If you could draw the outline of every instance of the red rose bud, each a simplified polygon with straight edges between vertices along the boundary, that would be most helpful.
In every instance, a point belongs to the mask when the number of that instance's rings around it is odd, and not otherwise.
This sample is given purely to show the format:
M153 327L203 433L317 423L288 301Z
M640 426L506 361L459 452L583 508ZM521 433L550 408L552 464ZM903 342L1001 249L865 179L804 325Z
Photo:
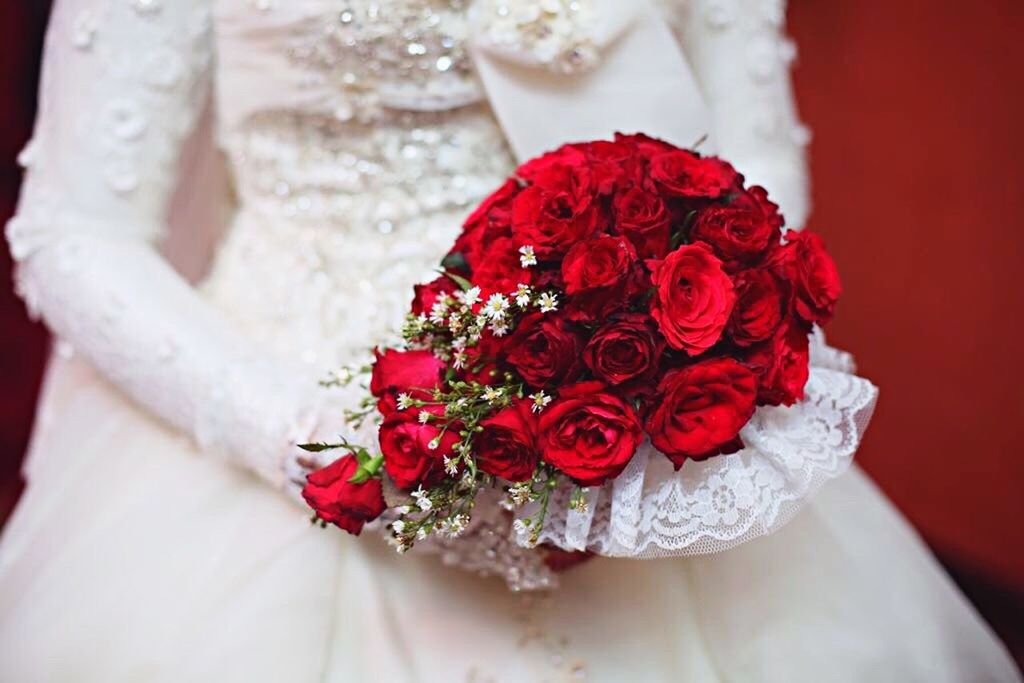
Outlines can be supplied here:
M616 195L612 203L615 227L633 244L640 258L663 258L668 252L670 244L670 216L664 202L658 195L634 187Z
M381 515L386 508L380 479L372 478L358 484L349 482L359 468L358 460L351 454L342 457L327 466L308 475L307 482L302 491L303 498L316 513L316 517L339 527L352 534L358 535L366 522L372 521Z
M732 282L723 269L721 261L703 244L684 245L660 261L648 261L652 271L652 281L657 290L650 304L651 312L667 342L673 348L684 351L691 356L699 355L717 343L730 317L736 296Z
M667 372L660 382L654 408L649 414L645 426L653 445L670 459L678 470L687 459L699 460L724 452L734 452L742 447L738 432L753 416L756 405L757 379L751 371L733 359L718 357Z
M473 441L477 464L482 471L512 482L523 482L531 479L539 461L539 453L536 442L536 416L531 412L531 401L520 400L480 423L481 431L475 436Z
M373 366L370 387L371 394L378 399L378 409L385 418L397 409L397 396L401 393L406 393L419 400L429 400L434 389L440 386L446 365L428 350L399 351L387 348L383 353L375 349L375 361Z
M538 387L570 381L577 377L581 368L580 356L583 346L579 333L574 330L563 315L536 312L528 315L521 319L508 342L506 361L531 386Z
M735 189L740 189L742 185L742 177L725 161L712 157L703 158L689 151L678 149L657 154L650 160L650 175L659 189L667 196L691 199L716 199Z
M540 444L543 459L576 481L582 486L597 486L620 474L633 456L644 437L639 419L633 408L621 399L606 392L603 383L591 381L579 383L562 389L558 399L540 413Z
M737 299L726 331L736 345L745 347L765 340L771 337L783 319L784 311L783 285L773 273L766 269L752 269L739 272L734 279Z
M462 427L458 425L451 426L443 432L436 419L422 424L419 419L420 410L404 410L393 413L386 418L379 429L379 443L384 459L384 468L396 487L407 490L420 486L429 487L439 482L444 476L444 456L452 457L455 444L460 440L458 432ZM428 412L438 416L444 411L439 407L432 407Z
M588 342L583 355L584 362L597 378L612 385L621 385L632 382L643 382L649 380L656 371L665 344L652 318L645 314L629 313L620 316L597 330Z
M791 405L804 398L804 389L809 377L809 348L808 331L806 327L791 319L781 325L771 339L750 349L745 363L759 376L758 403L762 405Z

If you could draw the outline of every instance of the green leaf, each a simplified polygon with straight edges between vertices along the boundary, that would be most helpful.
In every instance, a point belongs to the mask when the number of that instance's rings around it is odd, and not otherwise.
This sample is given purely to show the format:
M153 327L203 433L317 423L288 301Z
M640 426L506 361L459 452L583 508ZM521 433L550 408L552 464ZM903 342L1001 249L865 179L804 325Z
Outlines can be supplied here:
M468 263L464 255L460 252L454 252L449 254L442 260L441 265L445 270L466 270L468 267Z
M329 444L321 442L317 443L298 444L299 448L308 452L315 453L345 447L345 444Z
M467 290L473 287L472 283L465 278L453 272L445 270L442 274L455 282L463 290Z

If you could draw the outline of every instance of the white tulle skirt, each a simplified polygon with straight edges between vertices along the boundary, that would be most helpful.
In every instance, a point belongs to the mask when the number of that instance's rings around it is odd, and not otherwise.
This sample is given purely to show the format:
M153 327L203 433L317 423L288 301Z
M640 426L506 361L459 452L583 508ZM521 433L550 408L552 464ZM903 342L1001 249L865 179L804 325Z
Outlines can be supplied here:
M863 474L855 469L827 486L780 532L718 555L650 561L594 559L564 574L560 590L543 596L509 593L501 582L442 568L432 557L397 556L374 537L355 539L311 527L306 513L258 481L197 453L188 441L151 420L78 362L57 360L50 373L27 472L28 488L0 544L0 681L230 681L259 682L354 681L838 681L1018 681L1019 675L1002 647L912 531Z

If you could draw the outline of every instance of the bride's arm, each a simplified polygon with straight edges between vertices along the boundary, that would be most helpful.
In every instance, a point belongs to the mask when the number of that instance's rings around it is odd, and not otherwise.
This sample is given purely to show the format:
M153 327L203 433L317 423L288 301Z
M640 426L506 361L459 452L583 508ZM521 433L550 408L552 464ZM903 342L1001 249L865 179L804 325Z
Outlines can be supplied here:
M316 380L259 353L172 269L153 246L161 234L181 148L208 96L211 59L210 18L206 0L65 0L56 2L47 37L39 112L34 138L22 158L27 171L17 215L8 226L9 245L18 264L18 286L31 309L110 380L159 417L191 435L206 449L238 461L279 487L286 486L295 440L308 438L315 415Z
M808 184L805 149L810 134L798 119L789 71L797 50L784 31L786 4L784 0L741 0L737 2L721 2L717 0L693 0L680 6L681 17L675 23L682 46L691 63L711 111L717 152L736 166L751 183L763 185L780 205L790 227L802 227L809 211Z

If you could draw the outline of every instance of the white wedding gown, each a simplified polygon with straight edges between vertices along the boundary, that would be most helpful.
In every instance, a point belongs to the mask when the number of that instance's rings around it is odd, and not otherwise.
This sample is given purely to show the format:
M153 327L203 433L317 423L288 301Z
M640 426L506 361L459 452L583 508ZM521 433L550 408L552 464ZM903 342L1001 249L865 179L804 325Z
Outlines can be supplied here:
M24 296L62 339L50 368L26 472L28 486L0 544L0 681L560 681L1020 681L1005 651L902 518L856 468L824 486L782 530L719 554L641 561L596 558L564 574L557 592L514 595L499 581L445 568L433 556L397 556L370 533L358 539L310 527L307 513L285 494L292 444L330 426L343 407L315 386L322 370L357 358L402 318L411 290L449 246L465 213L508 174L515 164L468 58L466 0L64 0L56 6L47 42L41 108L20 209L8 232ZM781 0L693 0L662 3L707 99L721 153L778 196L791 223L802 224L806 208L801 129L792 110ZM214 127L234 185L227 232L201 285L191 288L158 251L167 224L174 225L167 249L195 253L207 237L216 177L207 173L212 144L202 114L212 82Z

